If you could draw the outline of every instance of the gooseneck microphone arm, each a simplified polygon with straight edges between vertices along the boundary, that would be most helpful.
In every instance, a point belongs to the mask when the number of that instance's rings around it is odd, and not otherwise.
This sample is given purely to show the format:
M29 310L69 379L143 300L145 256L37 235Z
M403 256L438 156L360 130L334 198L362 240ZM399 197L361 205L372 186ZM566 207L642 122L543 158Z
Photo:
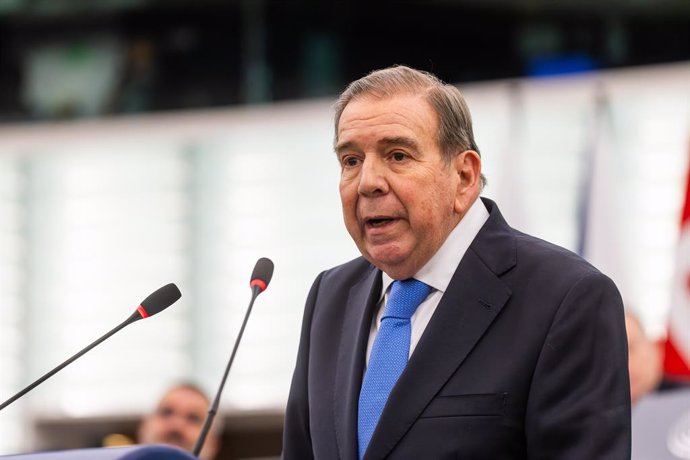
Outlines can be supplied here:
M130 317L101 337L41 377L7 400L0 405L0 411L17 400L74 361L128 325L138 320L152 316L166 308L179 299L181 295L179 290L174 284L170 283L156 291L147 297Z
M201 451L213 421L217 413L219 405L221 394L225 385L231 366L233 362L241 339L254 303L259 294L265 290L272 277L274 266L272 260L265 258L260 258L256 264L250 282L250 286L252 290L252 295L243 321L237 337L223 376L215 397L211 405L199 436L193 449L193 455L198 457Z
M73 356L44 375L0 405L0 410L1 410L8 406L61 370L65 367L120 330L131 323L130 319L126 320L116 327Z

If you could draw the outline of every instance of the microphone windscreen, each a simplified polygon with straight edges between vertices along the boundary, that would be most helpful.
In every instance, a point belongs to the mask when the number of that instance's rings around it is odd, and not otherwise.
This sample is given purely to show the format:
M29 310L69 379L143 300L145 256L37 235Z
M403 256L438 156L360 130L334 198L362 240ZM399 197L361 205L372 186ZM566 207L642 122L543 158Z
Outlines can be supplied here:
M266 258L260 258L257 262L252 273L250 281L250 286L254 287L256 285L260 286L262 291L265 290L271 279L273 274L274 268L274 264L270 259Z
M152 316L164 310L181 298L181 293L177 286L173 283L169 283L155 291L142 301L140 306L145 312L142 317Z

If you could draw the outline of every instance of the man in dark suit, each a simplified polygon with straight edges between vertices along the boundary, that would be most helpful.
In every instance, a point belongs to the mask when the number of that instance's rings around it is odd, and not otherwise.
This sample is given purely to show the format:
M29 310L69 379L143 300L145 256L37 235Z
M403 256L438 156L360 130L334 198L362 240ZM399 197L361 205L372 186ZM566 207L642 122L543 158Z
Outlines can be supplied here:
M508 227L494 202L478 197L484 182L478 150L474 142L469 111L459 91L429 74L400 66L377 71L349 85L335 106L335 150L342 169L340 190L345 224L363 257L319 274L307 299L297 362L286 412L283 451L285 460L300 459L560 459L589 460L630 458L630 402L625 325L621 298L613 282L573 253Z

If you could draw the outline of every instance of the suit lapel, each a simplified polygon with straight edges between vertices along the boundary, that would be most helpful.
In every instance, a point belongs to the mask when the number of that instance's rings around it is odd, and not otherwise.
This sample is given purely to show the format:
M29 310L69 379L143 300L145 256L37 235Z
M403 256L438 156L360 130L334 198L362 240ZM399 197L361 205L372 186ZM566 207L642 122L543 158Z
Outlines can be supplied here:
M510 297L511 292L498 276L515 265L515 239L495 207L488 201L487 206L491 212L490 218L464 256L436 310L410 359L408 365L393 389L365 455L365 460L381 459L388 455L414 423L426 407L458 368L484 334Z
M376 305L380 295L382 281L380 271L372 267L371 271L358 283L351 289L345 307L346 311L339 345L334 394L334 414L336 433L340 458L344 460L354 460L358 459L357 432L357 412L359 393L364 370L366 349L372 320Z

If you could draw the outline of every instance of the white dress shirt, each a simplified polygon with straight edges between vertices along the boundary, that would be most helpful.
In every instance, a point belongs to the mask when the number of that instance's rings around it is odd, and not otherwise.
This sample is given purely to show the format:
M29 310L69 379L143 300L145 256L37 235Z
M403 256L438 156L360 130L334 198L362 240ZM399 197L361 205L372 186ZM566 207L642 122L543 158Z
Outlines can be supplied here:
M490 215L479 197L473 204L465 215L452 231L436 253L413 277L414 278L425 283L433 288L432 292L419 306L411 318L411 339L409 352L411 356L429 321L437 307L450 282L453 275L466 251ZM383 306L387 300L393 279L384 272L382 276L382 293L377 307L378 311L372 324L368 342L366 359L367 365L373 344L379 329L384 310Z

